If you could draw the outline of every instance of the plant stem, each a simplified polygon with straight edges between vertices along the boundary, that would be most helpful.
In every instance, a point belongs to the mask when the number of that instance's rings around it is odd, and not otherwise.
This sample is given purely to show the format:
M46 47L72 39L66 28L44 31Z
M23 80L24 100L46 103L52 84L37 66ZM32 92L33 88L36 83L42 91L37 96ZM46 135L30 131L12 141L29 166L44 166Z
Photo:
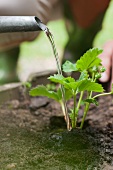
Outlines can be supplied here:
M79 110L81 102L83 97L84 92L83 90L80 94L79 100L77 105L75 117L75 128L76 126L78 115Z
M107 92L109 93L105 93L99 94L94 96L93 99L98 98L96 97L104 96L112 94L112 92Z
M66 118L64 105L62 101L60 101L61 106L64 117L64 118L66 122Z
M80 127L80 129L82 129L84 124L85 119L87 115L87 113L89 109L90 103L86 103L86 104L83 116L82 121ZM91 98L92 96L92 91L89 93L89 97L87 98Z
M80 94L80 96L77 106L77 110L79 110L81 102L83 97L84 92L83 90Z
M60 101L61 106L64 117L65 121L67 125L67 129L69 132L72 128L71 127L71 125L69 117L66 117L65 111L65 107L63 101Z
M86 103L86 105L84 113L80 127L81 130L83 127L86 116L89 109L90 104L88 103Z
M73 114L73 118L74 118L72 122L72 128L75 128L76 126L76 93L74 91L74 97L73 95L74 101L74 105Z
M63 86L64 85L61 85L62 99L61 107L62 107L63 112L64 116L67 126L67 130L70 131L72 129L69 116L67 111L67 107L65 97L65 90Z
M89 109L90 103L86 103L86 104L83 116L82 121L80 127L81 130L83 127L86 116ZM94 76L95 78L95 75L93 71L92 77L92 81L95 81ZM90 98L92 97L92 90L88 95L87 97Z
M95 73L93 71L92 77L92 81L94 81L94 79Z

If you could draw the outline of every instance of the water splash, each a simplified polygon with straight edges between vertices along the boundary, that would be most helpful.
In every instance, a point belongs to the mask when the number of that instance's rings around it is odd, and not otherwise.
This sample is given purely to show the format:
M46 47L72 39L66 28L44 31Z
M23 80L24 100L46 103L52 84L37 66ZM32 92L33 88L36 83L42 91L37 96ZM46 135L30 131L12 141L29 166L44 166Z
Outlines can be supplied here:
M52 34L47 27L44 31L46 34L52 46L53 51L57 66L59 76L60 75L62 75L62 72L59 58L58 53L56 49L55 42L54 44L54 39ZM71 125L69 116L67 111L67 107L65 97L65 90L63 86L61 84L61 89L63 102L64 108L65 119L67 124L67 128L70 132L71 128Z

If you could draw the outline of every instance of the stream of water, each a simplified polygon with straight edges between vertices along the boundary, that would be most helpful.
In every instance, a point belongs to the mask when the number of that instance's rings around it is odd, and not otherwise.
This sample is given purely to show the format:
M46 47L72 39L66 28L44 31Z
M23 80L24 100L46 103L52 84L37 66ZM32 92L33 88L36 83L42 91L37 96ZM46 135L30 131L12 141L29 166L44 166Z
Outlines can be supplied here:
M56 49L56 48L53 36L51 32L50 32L48 28L46 28L44 32L45 32L51 44L53 51L54 56L55 58L58 71L58 74L61 75L62 75L62 71L60 62L57 50ZM63 86L61 84L61 89L63 102L64 106L64 111L65 119L67 124L67 128L70 132L71 129L71 126L69 116L67 111L67 107L65 99L65 90Z

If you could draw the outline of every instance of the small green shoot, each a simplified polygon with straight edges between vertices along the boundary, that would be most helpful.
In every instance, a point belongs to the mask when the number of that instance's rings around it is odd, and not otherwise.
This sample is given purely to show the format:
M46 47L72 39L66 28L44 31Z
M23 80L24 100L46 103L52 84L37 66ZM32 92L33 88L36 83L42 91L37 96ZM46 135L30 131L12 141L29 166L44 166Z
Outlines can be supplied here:
M63 72L80 72L80 75L77 81L74 78L70 77L64 77L63 75L57 74L53 75L48 78L51 82L58 84L60 84L60 87L56 90L52 90L47 88L46 86L40 85L35 88L31 89L29 93L32 96L45 96L53 99L60 103L66 121L64 106L63 103L62 92L61 88L63 85L64 90L65 98L66 103L69 99L73 98L73 107L68 115L71 122L71 128L76 128L77 126L77 120L79 115L79 111L82 103L82 105L84 105L83 115L80 127L78 128L82 129L84 124L85 119L91 103L96 104L94 105L98 106L98 103L96 99L97 97L106 95L113 94L113 85L111 92L107 93L104 93L104 90L101 84L98 83L98 79L101 78L101 73L105 71L105 68L104 68L101 63L101 59L97 56L102 53L102 49L94 48L89 50L74 64L69 61L67 61L63 64L62 69L63 67ZM98 92L98 94L94 96L92 92ZM76 99L79 94L79 100Z
M30 82L23 82L23 85L28 89L30 89L32 85L31 84Z

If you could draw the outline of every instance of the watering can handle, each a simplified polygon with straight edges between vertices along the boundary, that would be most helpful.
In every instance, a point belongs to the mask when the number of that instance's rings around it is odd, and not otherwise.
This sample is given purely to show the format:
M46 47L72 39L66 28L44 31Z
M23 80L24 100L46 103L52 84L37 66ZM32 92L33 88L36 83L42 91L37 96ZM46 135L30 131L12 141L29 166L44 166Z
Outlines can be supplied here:
M42 31L40 30L45 31L47 29L46 25L43 24L40 20L40 19L34 16L0 16L0 33L18 32L27 32L38 31Z

